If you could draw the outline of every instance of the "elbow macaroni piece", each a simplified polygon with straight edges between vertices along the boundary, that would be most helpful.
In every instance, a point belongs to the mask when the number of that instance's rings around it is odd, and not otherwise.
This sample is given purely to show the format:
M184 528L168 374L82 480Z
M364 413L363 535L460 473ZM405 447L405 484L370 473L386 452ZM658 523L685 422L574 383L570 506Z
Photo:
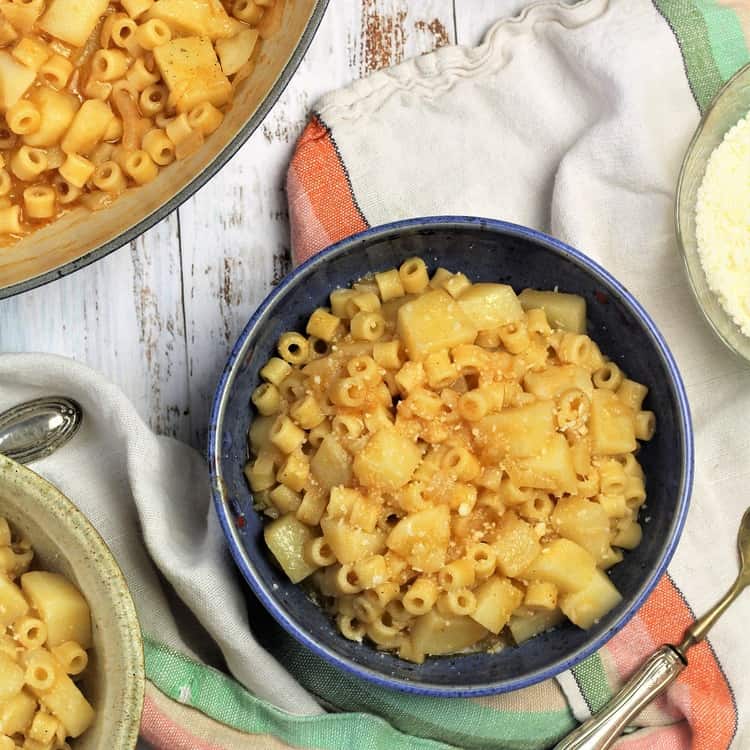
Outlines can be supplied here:
M277 352L260 370L262 380L250 398L258 414L249 431L251 458L244 470L257 504L273 521L265 528L268 545L294 583L309 576L344 637L398 652L399 657L421 663L428 655L484 648L511 639L519 643L567 618L587 628L620 600L605 572L640 542L643 531L637 516L646 498L644 474L633 452L655 433L655 414L643 406L648 389L625 376L585 333L585 303L573 295L526 290L519 299L508 285L471 282L465 275L438 268L431 280L421 258L413 259L330 294L329 306L313 310L302 333L289 330L279 338Z
M61 575L36 570L28 572L34 553L27 541L16 537L7 521L0 517L0 563L9 557L13 565L3 565L4 575L0 575L0 748L4 740L10 740L8 747L67 747L66 738L81 736L94 721L95 711L70 677L82 674L89 663L87 649L91 648L91 616L87 602L75 586Z
M263 30L255 28L277 0L239 0L235 3L137 0L16 0L6 3L0 20L0 105L6 121L0 125L0 158L9 171L0 174L0 195L7 198L0 209L0 246L14 242L40 224L56 219L62 211L78 205L95 211L108 205L128 188L147 184L176 159L188 158L219 128L239 82L251 74L263 44ZM389 277L393 295L404 291L397 271ZM117 162L118 169L97 170L105 162ZM110 153L100 159L101 147L109 147ZM51 152L61 149L62 159Z

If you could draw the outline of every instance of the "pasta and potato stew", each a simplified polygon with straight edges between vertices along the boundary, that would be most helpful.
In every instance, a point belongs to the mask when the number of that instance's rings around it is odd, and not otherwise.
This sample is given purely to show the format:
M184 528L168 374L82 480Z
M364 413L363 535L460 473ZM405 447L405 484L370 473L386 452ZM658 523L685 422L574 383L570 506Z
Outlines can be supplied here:
M266 544L293 583L309 578L317 599L332 611L342 635L358 641L366 636L379 648L397 651L401 658L421 663L426 656L498 647L509 642L519 643L567 619L587 629L622 599L606 572L642 540L637 515L646 497L643 471L635 457L639 440L650 440L656 427L654 414L641 408L648 388L627 378L586 334L586 301L574 295L525 289L518 297L510 285L471 282L464 274L438 269L430 280L424 261L413 257L400 266L330 294L330 307L316 309L307 322L306 333L283 333L275 356L259 371L264 382L251 395L257 413L249 432L250 459L245 471L257 507L271 517L264 530Z
M9 242L77 204L94 209L106 207L126 189L151 182L164 166L194 153L219 126L237 85L251 74L262 38L276 31L284 0L279 0L169 0L0 0L0 195L0 241Z
M70 748L65 738L81 736L94 720L94 710L75 683L89 664L87 651L92 645L92 632L89 606L80 591L62 575L30 569L34 551L26 540L14 537L7 521L0 516L0 750L60 750Z

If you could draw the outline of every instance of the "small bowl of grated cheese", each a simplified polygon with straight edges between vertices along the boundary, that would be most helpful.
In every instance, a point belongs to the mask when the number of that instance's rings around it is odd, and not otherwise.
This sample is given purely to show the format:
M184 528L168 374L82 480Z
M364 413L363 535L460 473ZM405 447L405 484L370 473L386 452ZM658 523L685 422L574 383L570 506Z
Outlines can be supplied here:
M736 354L750 362L750 65L742 68L725 84L704 114L685 155L677 187L675 214L677 236L693 291L706 319L720 339Z

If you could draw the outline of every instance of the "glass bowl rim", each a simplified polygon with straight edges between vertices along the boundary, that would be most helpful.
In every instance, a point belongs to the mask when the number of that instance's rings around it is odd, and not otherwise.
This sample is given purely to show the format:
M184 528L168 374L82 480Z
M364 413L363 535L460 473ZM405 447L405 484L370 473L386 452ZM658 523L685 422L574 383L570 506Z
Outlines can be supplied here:
M709 119L718 103L737 83L737 81L750 72L750 62L737 70L720 88L702 114L683 157L676 186L673 213L677 244L692 294L701 313L715 335L730 351L734 356L745 362L750 362L750 349L747 355L742 353L727 337L720 322L706 309L700 297L697 281L690 268L681 225L681 198L685 183L688 164L699 141L706 131ZM704 280L709 293L717 297L716 293L709 286L701 263L698 257L698 272ZM739 331L741 335L749 340L725 311L729 324ZM747 108L750 112L750 102Z

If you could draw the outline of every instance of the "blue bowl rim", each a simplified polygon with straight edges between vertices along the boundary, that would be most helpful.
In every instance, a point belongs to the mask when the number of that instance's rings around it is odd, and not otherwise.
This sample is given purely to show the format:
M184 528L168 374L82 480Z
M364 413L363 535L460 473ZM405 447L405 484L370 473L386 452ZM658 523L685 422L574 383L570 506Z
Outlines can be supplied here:
M406 219L373 227L339 241L318 253L293 270L268 294L255 311L235 344L219 381L211 411L208 438L208 460L212 494L219 521L236 564L254 593L280 625L294 638L322 658L347 672L383 687L410 693L440 697L466 697L496 694L524 688L553 677L571 668L599 649L634 616L663 575L675 551L684 527L689 507L694 475L694 444L690 412L686 391L673 356L660 332L647 312L628 290L598 263L574 248L543 232L505 221L481 217L445 215ZM324 264L333 256L345 253L366 241L412 229L463 228L491 229L498 233L529 239L569 259L614 289L645 328L666 364L678 402L680 431L684 442L679 496L666 550L648 579L641 585L638 595L609 629L568 657L559 660L543 669L479 686L448 686L392 677L347 659L313 638L282 609L256 573L254 564L241 543L225 493L221 465L221 437L227 400L239 366L244 360L252 331L265 312L293 282L318 265Z

